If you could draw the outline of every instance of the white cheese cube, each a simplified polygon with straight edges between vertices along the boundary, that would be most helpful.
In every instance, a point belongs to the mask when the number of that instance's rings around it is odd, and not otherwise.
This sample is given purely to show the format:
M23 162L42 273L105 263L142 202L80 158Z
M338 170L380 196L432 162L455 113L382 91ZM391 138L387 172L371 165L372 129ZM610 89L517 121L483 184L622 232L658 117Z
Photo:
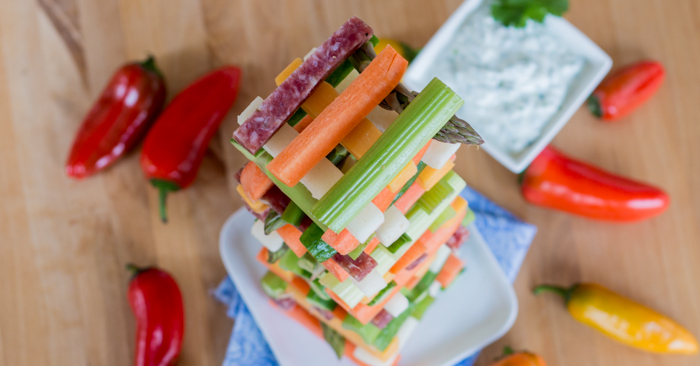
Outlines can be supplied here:
M345 227L360 243L364 243L384 222L384 214L371 202Z
M401 315L405 311L409 308L409 302L407 298L400 292L398 292L386 303L384 309L395 318Z
M459 148L462 145L458 143L453 144L441 142L436 140L431 140L430 146L429 146L421 160L426 164L432 168L437 169L441 169L444 165L450 158Z
M419 320L411 316L409 316L399 329L396 335L398 339L399 343L399 351L405 346L408 341L410 337L417 327L419 323Z
M320 199L343 177L343 173L329 160L324 158L315 166L301 179L301 183L311 192L313 198Z
M299 134L293 127L285 123L280 128L268 141L263 147L271 156L275 157L281 153Z
M363 293L368 297L372 297L387 286L387 284L381 274L375 268L361 281L357 282L354 278L350 277L349 278L360 290Z
M260 107L263 102L263 99L259 96L252 101L249 105L237 118L238 124L241 125L253 114L256 109Z
M387 210L384 214L384 223L378 228L376 232L380 242L387 246L391 245L393 243L407 231L410 225L409 221L399 209L392 205Z
M359 73L353 68L351 71L335 88L338 92L338 93L342 93L359 75Z
M251 234L265 247L272 252L276 252L283 246L284 242L280 235L274 230L270 235L265 235L264 230L264 224L263 220L257 220L252 227Z
M442 288L442 286L438 281L434 281L429 287L428 292L429 296L433 297L434 298L437 296Z

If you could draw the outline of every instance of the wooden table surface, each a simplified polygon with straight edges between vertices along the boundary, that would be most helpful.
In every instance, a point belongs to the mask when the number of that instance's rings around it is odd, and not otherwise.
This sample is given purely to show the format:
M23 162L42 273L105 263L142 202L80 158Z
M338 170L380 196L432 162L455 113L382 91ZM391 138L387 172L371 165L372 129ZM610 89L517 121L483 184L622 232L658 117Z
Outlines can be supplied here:
M228 142L238 113L257 95L266 96L274 87L273 77L290 61L321 42L353 13L368 21L378 35L397 38L417 47L423 45L461 1L410 1L136 0L1 0L0 5L0 255L0 365L126 365L132 363L135 325L125 297L128 279L124 263L157 264L174 274L184 293L188 329L180 365L220 365L233 323L210 293L226 275L218 253L217 237L224 220L240 206L232 176L245 160ZM539 226L539 231L515 285L520 303L520 314L511 332L484 352L478 365L487 365L505 345L541 352L550 365L586 366L595 365L700 365L700 357L649 355L613 342L571 319L558 299L551 296L534 297L529 290L539 282L569 283L593 280L666 313L700 336L700 117L700 3L696 0L573 0L568 18L613 57L616 66L644 58L661 59L668 69L668 80L657 96L633 116L617 124L603 124L581 109L553 142L572 156L596 162L599 166L664 187L672 198L671 208L659 218L628 226L590 221L527 205L519 194L515 176L482 151L461 149L456 170L474 187L524 219ZM62 170L66 156L81 119L114 70L125 61L143 58L149 52L155 55L167 79L170 97L205 71L226 64L240 64L245 74L238 101L220 129L193 187L169 197L170 222L164 226L157 217L157 193L143 178L135 152L104 173L80 182L68 179Z

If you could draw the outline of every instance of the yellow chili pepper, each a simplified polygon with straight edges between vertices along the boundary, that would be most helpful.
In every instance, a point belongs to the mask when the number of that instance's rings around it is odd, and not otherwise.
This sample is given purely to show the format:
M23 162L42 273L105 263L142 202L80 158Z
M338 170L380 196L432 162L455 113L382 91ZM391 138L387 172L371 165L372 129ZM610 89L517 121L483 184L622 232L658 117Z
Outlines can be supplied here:
M419 50L416 50L404 43L393 39L383 38L379 38L379 42L377 44L374 48L377 54L383 50L388 44L393 48L403 57L410 63L416 56Z
M647 351L659 353L696 354L699 348L697 340L690 332L672 320L646 307L636 303L597 284L577 284L567 289L555 286L543 285L535 288L534 293L538 294L547 291L554 292L564 297L569 311L575 319L596 329L610 337L625 344Z

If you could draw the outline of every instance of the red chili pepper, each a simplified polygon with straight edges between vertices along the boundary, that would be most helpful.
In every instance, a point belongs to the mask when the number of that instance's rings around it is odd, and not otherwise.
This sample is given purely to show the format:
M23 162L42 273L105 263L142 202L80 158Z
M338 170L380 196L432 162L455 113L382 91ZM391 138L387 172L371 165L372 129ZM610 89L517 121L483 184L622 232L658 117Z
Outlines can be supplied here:
M663 65L656 61L641 61L619 70L599 85L588 100L587 104L592 113L603 120L613 121L625 117L652 97L661 86L665 78L665 71Z
M174 279L166 272L156 268L141 269L133 265L126 265L134 274L129 285L128 296L129 304L136 318L137 326L135 361L135 366L165 366L174 365L181 351L185 323L182 297L178 286Z
M74 141L66 166L66 175L76 178L84 178L110 165L127 152L141 139L163 106L166 94L164 80L152 56L142 63L130 63L117 70L84 120Z
M160 213L163 223L167 221L165 206L167 193L188 187L194 180L209 143L237 96L241 73L240 68L229 66L214 71L198 79L177 95L162 113L146 138L141 155L141 166L144 173L154 186L160 190Z
M523 174L521 188L524 197L531 203L560 210L595 219L622 222L638 221L655 216L665 211L669 204L669 198L665 192L657 188L616 175L582 162L571 159L548 145Z

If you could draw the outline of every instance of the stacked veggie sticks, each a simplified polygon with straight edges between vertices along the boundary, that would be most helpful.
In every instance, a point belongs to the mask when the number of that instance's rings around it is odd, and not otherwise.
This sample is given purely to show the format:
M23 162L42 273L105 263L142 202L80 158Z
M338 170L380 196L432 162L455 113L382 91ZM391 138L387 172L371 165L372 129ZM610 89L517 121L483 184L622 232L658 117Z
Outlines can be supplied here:
M233 145L251 161L237 173L238 188L247 208L258 218L251 232L263 245L257 259L270 270L261 280L262 287L275 305L328 342L339 357L344 355L361 365L392 365L398 362L400 351L424 314L441 290L447 288L463 270L464 264L457 256L458 249L468 236L467 224L473 217L465 200L458 195L467 184L453 171L455 154L460 145L442 142L433 139L464 102L437 78L398 113L380 107L397 88L408 63L389 45L368 63L351 62L350 58L376 41L369 26L355 16L347 22L322 45L308 54L305 60L296 59L275 78L278 88L266 99L256 98L237 119L241 127L234 133Z

